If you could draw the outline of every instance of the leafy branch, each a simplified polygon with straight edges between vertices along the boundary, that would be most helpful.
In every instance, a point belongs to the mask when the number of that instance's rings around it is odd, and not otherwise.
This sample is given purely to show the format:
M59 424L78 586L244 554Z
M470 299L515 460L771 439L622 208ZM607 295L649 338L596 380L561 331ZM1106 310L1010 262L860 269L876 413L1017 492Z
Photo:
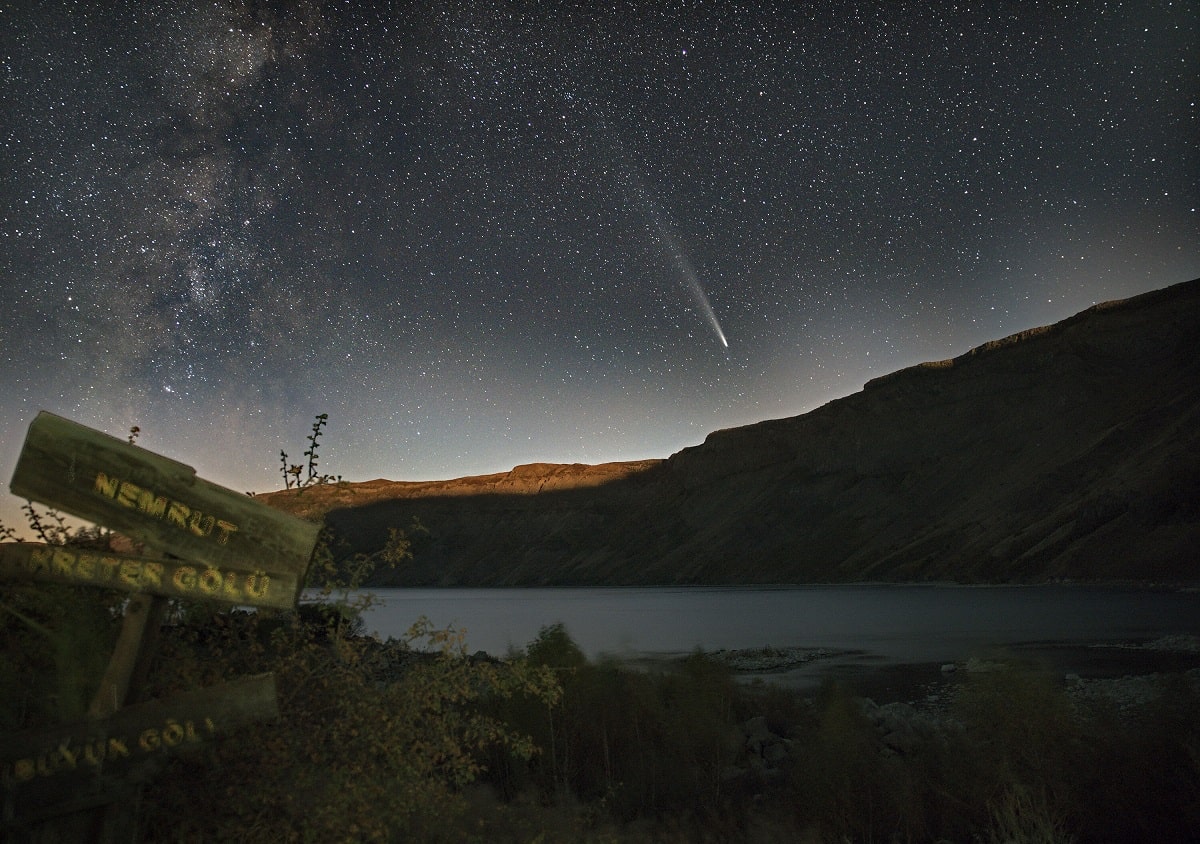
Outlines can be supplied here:
M318 454L319 440L329 415L323 413L317 415L307 440L309 448L302 454L307 459L305 464L290 464L287 452L280 450L281 473L285 482L285 489L303 489L310 486L342 481L340 476L319 473L318 466L319 458Z
M66 525L64 516L56 510L49 508L44 515L39 514L31 501L27 501L22 508L30 528L38 539L48 545L66 545L70 538L70 532Z
M325 616L334 634L339 637L345 633L356 634L361 631L363 615L374 605L377 596L362 589L367 580L380 568L396 568L413 557L412 548L413 536L428 535L428 531L415 516L408 530L388 527L388 538L380 549L370 553L359 552L348 556L339 555L349 545L326 527L322 528L309 570L306 586L318 592L315 602L300 607L319 607L307 611Z

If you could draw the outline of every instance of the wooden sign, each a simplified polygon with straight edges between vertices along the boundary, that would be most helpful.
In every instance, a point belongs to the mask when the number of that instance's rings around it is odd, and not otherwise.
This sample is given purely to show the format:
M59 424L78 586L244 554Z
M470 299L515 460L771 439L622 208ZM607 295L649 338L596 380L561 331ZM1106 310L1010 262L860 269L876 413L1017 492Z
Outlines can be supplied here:
M9 809L16 812L9 820L11 824L61 813L63 805L86 805L104 801L107 794L154 773L167 755L185 752L249 724L279 718L274 675L266 674L241 678L224 684L120 709L109 718L59 725L47 729L0 736L0 781L10 796Z
M95 833L104 841L133 836L136 803L131 792L160 766L165 755L189 749L246 724L279 717L273 674L249 677L164 700L123 706L135 697L153 652L168 597L214 600L263 607L294 608L304 581L320 528L197 477L192 468L44 411L31 424L10 487L13 493L107 527L144 543L151 556L134 556L78 547L20 543L0 543L0 577L83 584L130 591L119 640L88 711L89 721L0 736L0 830L34 830L36 840L70 840Z
M0 543L0 579L18 579L88 585L131 592L143 592L164 597L218 601L236 605L288 609L293 608L300 585L294 573L272 574L229 570L172 559L152 559L70 546L50 546L38 543Z
M14 495L35 500L144 542L150 548L211 568L210 586L220 574L222 591L230 574L265 576L291 586L293 607L302 587L320 527L276 510L254 499L196 477L191 467L44 411L31 424L10 487ZM235 587L247 592L247 580Z

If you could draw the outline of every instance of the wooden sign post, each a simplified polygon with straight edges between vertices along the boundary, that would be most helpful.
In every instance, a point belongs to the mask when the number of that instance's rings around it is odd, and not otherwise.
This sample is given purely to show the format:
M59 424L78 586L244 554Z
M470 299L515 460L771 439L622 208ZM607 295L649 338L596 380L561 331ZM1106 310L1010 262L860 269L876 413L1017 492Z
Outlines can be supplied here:
M0 543L0 578L92 585L130 592L120 637L85 722L0 737L0 784L3 788L3 830L14 833L76 811L109 804L107 814L82 835L105 841L118 841L131 826L129 813L113 803L113 795L143 780L165 754L183 751L251 722L278 717L273 674L250 677L160 701L132 704L151 657L168 599L202 599L255 607L293 608L301 592L320 527L270 508L255 499L197 478L193 468L44 411L32 422L10 486L12 492L114 530L143 544L150 553L131 555L31 543Z
M298 573L271 574L261 571L244 571L197 564L177 559L151 558L65 546L48 546L38 543L5 543L0 546L0 577L88 585L171 598L213 600L238 605L281 608L295 607Z
M12 828L31 825L75 811L107 804L115 793L144 780L156 770L165 756L193 749L238 727L278 717L274 676L265 673L161 700L126 706L106 717L5 736L0 741L0 761L5 788L15 799L7 825Z
M292 590L291 606L298 596L320 527L273 509L255 499L197 478L193 468L44 411L31 425L10 486L15 496L38 501L141 541L157 551L223 572L238 572L243 577L259 573L286 583Z

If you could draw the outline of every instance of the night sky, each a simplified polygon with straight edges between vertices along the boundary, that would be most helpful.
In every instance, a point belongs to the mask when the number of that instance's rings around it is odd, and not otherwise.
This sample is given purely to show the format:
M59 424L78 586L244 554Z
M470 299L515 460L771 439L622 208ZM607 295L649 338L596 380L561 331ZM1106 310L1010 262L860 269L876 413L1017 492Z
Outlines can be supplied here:
M19 0L0 5L0 478L0 521L21 528L20 502L6 491L29 421L46 409L120 437L137 424L141 445L194 466L202 477L241 491L280 488L279 449L299 458L315 414L329 413L320 468L350 480L447 478L501 471L523 462L596 462L666 456L720 428L798 414L859 389L866 380L1117 299L1200 276L1200 8L1194 2L632 3L562 5L537 3L175 2L71 3Z

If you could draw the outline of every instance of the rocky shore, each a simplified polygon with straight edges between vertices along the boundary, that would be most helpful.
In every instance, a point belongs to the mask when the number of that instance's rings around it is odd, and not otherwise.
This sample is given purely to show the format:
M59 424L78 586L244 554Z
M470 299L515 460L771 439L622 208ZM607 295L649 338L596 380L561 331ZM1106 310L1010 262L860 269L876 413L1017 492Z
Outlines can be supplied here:
M817 660L847 655L854 652L821 648L787 647L779 648L767 646L761 648L718 650L705 655L728 666L731 670L741 673L772 673L785 671L806 665Z
M1015 667L1012 661L971 657L961 662L939 665L936 679L910 685L911 693L900 699L878 700L866 694L855 697L854 703L873 729L876 749L881 756L910 756L965 729L951 708L958 687L974 675L996 673ZM1196 665L1188 669L1119 675L1086 677L1072 673L1061 676L1062 688L1081 719L1100 712L1113 712L1134 723L1165 695L1179 692L1181 684L1200 696L1200 638L1186 635L1165 637L1145 643L1091 645L1091 650L1111 650L1191 658ZM756 716L738 725L730 739L739 751L738 764L724 772L725 780L769 782L782 777L796 748L787 734L772 729L765 717ZM785 670L840 653L816 648L763 648L715 652L710 655L741 673L751 674ZM877 689L897 688L877 682L871 686Z
M882 706L901 703L924 712L939 713L949 708L958 685L973 675L1023 666L1059 679L1071 700L1094 708L1105 702L1126 713L1152 700L1171 679L1182 677L1194 685L1200 684L1200 636L1182 634L1145 641L1117 643L1032 643L1013 647L992 656L971 656L949 663L891 663L865 651L799 646L774 646L706 651L703 655L727 666L741 682L775 684L807 698L814 695L824 679L836 681L860 698L872 700ZM690 656L682 653L643 653L618 658L622 664L643 670L660 671Z

